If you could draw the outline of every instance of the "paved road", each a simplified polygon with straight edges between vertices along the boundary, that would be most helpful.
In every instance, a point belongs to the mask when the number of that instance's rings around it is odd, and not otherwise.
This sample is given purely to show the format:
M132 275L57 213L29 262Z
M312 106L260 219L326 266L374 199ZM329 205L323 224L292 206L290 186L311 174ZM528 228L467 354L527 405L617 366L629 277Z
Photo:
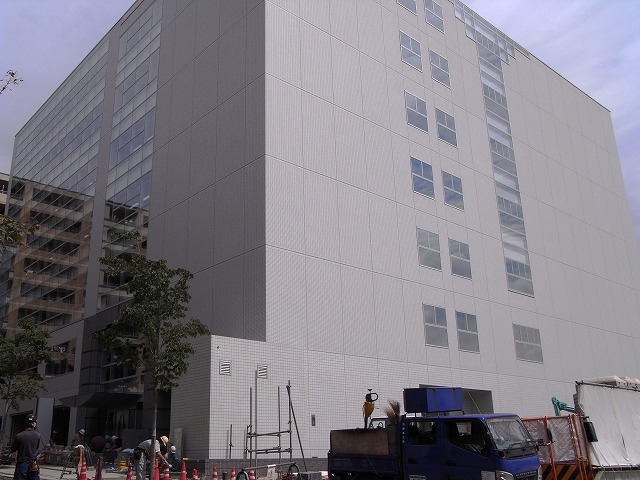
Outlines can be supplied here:
M41 480L60 480L63 467L59 466L45 465L41 465L40 476ZM115 471L111 471L103 469L102 476L103 480L126 480L126 470L122 472ZM12 479L15 467L14 465L4 465L0 467L0 480L7 480ZM95 478L95 469L90 466L87 470L87 480L91 480ZM64 480L76 480L75 472L67 473L61 478Z

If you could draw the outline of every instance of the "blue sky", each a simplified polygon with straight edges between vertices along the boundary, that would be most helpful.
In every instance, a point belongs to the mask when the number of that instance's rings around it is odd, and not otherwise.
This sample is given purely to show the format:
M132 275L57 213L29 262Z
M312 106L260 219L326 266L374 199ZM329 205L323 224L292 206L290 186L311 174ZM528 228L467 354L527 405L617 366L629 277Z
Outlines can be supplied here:
M611 111L636 234L640 239L640 168L638 164L640 139L640 0L466 0L466 4ZM129 7L134 0L0 0L0 70L15 69L24 79L23 83L0 96L2 119L0 126L0 171L9 172L14 136L19 129Z

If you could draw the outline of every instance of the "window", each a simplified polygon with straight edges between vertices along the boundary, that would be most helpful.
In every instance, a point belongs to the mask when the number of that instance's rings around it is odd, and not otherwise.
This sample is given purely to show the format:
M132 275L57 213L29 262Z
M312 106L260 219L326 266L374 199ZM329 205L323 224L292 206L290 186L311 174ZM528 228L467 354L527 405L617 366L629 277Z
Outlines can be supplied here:
M417 239L419 259L419 265L441 270L441 263L439 241L439 235L429 231L417 228Z
M448 342L446 318L446 313L444 308L423 304L423 318L425 326L425 333L426 345L444 347L448 348Z
M437 435L436 422L430 421L413 421L408 424L409 445L435 445L437 442Z
M449 247L451 263L451 268L452 274L471 279L471 271L469 249L467 244L455 240L449 239Z
M505 263L506 267L508 288L511 290L533 296L534 294L531 271L530 265L507 258L505 258Z
M434 1L429 0L425 0L425 8L426 22L443 32L444 32L444 25L442 9L441 5L440 5Z
M411 157L411 164L413 188L414 192L433 198L434 198L434 186L433 181L432 166L413 157Z
M471 352L479 352L479 344L477 327L476 316L471 314L456 311L456 320L458 335L459 350Z
M540 335L539 329L513 324L513 329L516 351L516 359L542 363L543 362L543 358Z
M405 91L405 103L407 114L407 123L426 132L428 131L427 118L427 110L425 101Z
M421 71L422 71L422 67L420 43L416 40L402 32L399 32L401 49L401 57L402 61Z
M444 198L445 204L459 209L464 211L464 203L462 185L461 179L458 177L443 171L442 175L444 190Z
M455 129L455 122L454 117L436 108L436 115L438 134L438 138L454 146L457 146L457 141Z
M432 78L450 88L450 77L449 72L448 61L443 57L431 50L429 50L429 55L431 67L431 74Z
M413 13L417 15L417 9L416 0L397 0L397 3L407 9Z
M448 442L454 446L468 451L474 454L488 457L490 454L489 442L486 437L482 423L476 419L468 420L454 420L445 422L447 438Z

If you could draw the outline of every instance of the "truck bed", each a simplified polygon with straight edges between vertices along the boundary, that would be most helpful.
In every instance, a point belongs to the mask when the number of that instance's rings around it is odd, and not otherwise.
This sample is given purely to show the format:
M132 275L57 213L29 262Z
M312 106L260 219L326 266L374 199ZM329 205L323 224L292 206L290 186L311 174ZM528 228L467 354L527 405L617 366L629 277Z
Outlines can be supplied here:
M359 473L374 473L379 476L392 476L398 474L399 470L398 460L396 456L386 455L347 454L334 454L329 451L328 460L328 468L330 475L341 476L348 473L356 474Z
M375 429L352 429L331 431L330 442L330 451L328 457L328 469L331 475L342 476L349 473L355 474L360 473L375 473L380 476L396 475L399 471L398 456L390 454L388 434L394 433L385 428Z

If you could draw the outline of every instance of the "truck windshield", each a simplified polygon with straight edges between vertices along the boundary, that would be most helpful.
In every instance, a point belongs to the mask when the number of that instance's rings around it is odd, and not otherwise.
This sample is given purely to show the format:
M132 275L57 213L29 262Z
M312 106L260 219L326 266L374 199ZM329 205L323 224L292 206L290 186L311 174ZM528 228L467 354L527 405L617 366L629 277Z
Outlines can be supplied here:
M534 446L535 442L518 416L509 416L507 417L491 418L487 420L488 427L497 449L500 450L506 450L512 448L522 447L522 448Z

